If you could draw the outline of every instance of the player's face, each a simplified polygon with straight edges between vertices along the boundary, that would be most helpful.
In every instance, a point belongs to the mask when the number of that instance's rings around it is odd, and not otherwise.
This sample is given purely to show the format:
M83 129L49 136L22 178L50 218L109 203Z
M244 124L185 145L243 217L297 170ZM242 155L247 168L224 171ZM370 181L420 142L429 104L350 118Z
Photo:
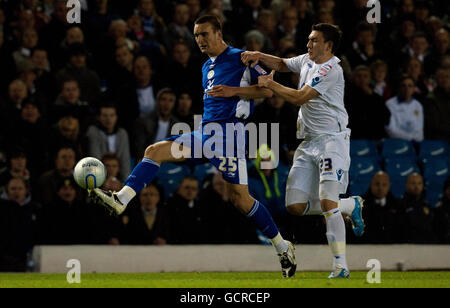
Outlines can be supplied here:
M325 42L323 35L320 31L312 31L310 35L309 36L309 40L307 46L310 59L315 62L320 61L329 51L331 54L331 43L329 42Z
M211 24L207 22L203 24L196 24L194 27L194 33L195 39L202 53L212 56L217 56L219 51L222 40L222 35L220 31L215 30Z

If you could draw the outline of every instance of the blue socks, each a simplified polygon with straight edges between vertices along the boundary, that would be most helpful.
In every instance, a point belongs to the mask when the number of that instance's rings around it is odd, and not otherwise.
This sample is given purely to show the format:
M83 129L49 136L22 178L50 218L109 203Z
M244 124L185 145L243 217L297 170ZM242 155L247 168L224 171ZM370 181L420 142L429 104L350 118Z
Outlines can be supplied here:
M260 201L255 200L253 207L247 215L247 217L253 220L261 232L270 239L274 238L278 235L279 231L272 218L269 212L264 205L259 202Z
M126 180L125 185L133 189L137 194L146 186L152 181L160 167L157 163L152 160L148 158L144 158L133 170L129 177Z

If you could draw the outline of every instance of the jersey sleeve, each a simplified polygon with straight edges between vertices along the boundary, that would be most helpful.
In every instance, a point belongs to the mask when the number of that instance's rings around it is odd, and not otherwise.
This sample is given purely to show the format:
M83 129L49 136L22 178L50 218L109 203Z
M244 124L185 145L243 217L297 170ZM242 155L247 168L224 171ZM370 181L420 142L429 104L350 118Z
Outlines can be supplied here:
M306 84L314 89L321 95L322 95L329 89L335 86L338 80L339 75L338 70L329 64L326 64L319 69ZM338 65L337 63L333 65Z
M300 73L302 65L303 65L303 60L305 56L306 55L301 55L294 57L286 60L286 64L289 70L296 73Z
M260 74L253 68L251 68L247 67L246 72L245 70L244 75L246 75L246 78L251 82L248 84L253 85L258 83L258 76L260 76Z

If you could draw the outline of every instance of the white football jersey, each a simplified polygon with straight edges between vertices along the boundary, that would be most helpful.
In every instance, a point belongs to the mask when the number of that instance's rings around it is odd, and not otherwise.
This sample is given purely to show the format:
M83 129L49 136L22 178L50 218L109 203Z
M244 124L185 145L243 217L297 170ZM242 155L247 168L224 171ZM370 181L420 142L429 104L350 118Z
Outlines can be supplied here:
M298 117L297 128L297 137L301 139L308 137L313 137L324 134L336 134L345 130L350 130L347 128L348 122L348 116L344 104L344 90L345 84L343 71L339 64L340 60L336 56L321 64L317 64L309 59L309 54L304 54L299 56L287 59L286 63L288 68L294 72L300 73L299 89L307 85L318 91L320 95L316 98L301 106Z

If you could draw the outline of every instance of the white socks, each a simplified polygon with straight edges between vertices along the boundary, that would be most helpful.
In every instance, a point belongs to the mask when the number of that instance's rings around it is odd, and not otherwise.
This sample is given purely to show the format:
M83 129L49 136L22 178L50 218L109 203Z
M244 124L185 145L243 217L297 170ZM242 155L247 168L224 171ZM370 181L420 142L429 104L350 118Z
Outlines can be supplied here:
M333 268L338 264L347 269L348 269L346 261L346 249L345 226L341 211L337 208L330 211L322 213L326 220L326 226L327 230L326 234L331 251L334 257Z
M338 202L338 206L341 212L346 215L351 216L353 211L355 207L355 201L354 197L349 197L351 198L341 199Z
M270 240L272 244L275 248L278 254L280 254L285 252L288 250L288 246L285 240L282 238L280 233L279 233L272 239L270 239Z
M136 195L136 192L130 187L125 185L117 194L117 196L122 204L126 206Z

